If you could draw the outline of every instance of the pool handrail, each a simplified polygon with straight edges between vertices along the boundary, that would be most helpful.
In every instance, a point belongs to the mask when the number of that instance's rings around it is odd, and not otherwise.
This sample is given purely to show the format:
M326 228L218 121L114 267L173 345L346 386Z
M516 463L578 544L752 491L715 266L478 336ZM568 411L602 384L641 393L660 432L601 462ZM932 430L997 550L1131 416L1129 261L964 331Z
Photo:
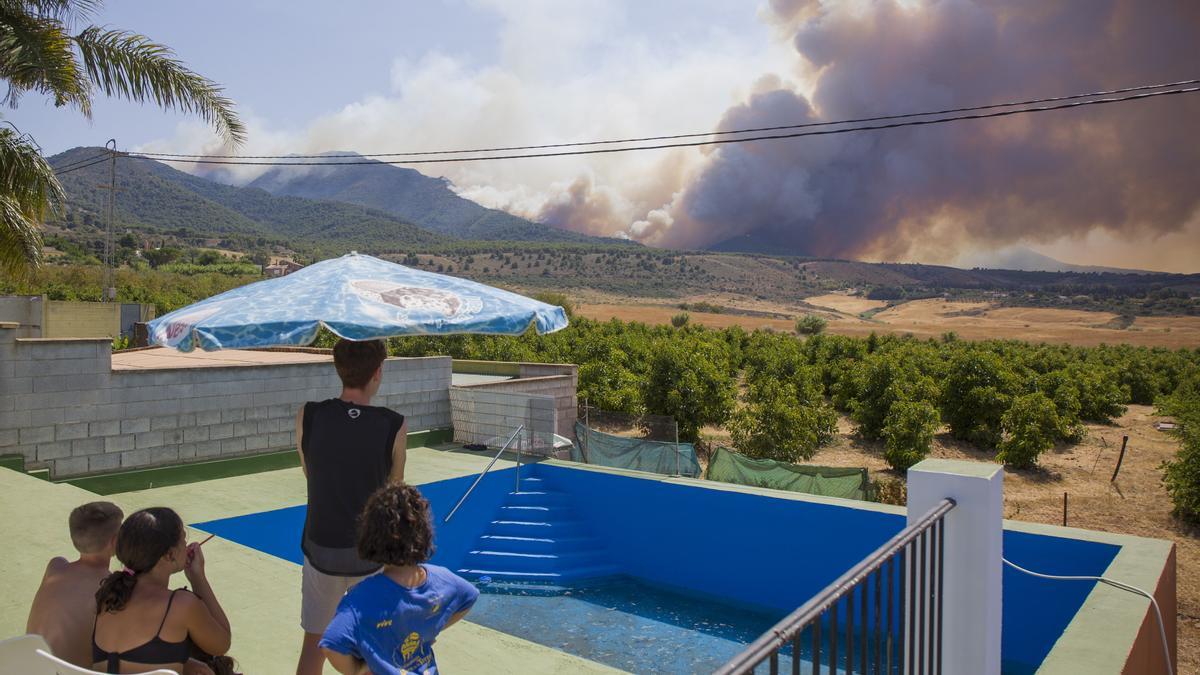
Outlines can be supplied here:
M847 637L845 667L847 673L854 672L854 591L862 586L861 594L863 624L867 623L867 581L875 575L875 625L874 664L878 673L881 660L888 661L882 672L893 673L892 653L898 651L897 664L902 673L941 673L941 631L942 565L944 538L944 516L956 506L955 499L942 500L758 638L716 671L713 675L743 675L755 673L758 666L768 661L771 675L780 673L780 652L790 644L793 648L792 673L799 673L802 631L811 626L813 673L820 673L824 644L821 638L822 619L828 614L831 620L829 673L841 670L838 659L838 603L847 597ZM885 563L888 567L886 578L887 594L886 628L880 632L880 589ZM897 626L892 626L892 585L899 585ZM864 670L870 655L865 636L859 643ZM899 576L894 578L896 559L899 558ZM882 636L886 636L887 645L881 654ZM900 634L893 644L893 632ZM863 625L864 636L870 626ZM926 606L929 610L928 622L925 615ZM907 566L908 585L904 579Z
M447 523L476 487L483 478L513 441L524 429L524 424L517 427L512 434L485 468L479 475L444 519L442 523ZM519 484L520 448L518 444L518 460L517 467L518 475L517 479Z

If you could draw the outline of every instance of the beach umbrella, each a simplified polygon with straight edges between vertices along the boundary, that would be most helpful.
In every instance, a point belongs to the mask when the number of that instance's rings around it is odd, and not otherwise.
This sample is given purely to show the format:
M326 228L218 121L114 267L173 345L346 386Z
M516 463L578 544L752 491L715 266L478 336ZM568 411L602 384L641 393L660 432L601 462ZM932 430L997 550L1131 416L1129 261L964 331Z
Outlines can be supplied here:
M461 333L522 335L532 324L541 335L563 329L568 324L564 309L490 286L460 278L418 270L363 254L353 253L319 262L282 277L248 284L166 314L148 323L150 343L185 351L308 345L315 340L322 325L344 339L365 340L410 335L439 335Z

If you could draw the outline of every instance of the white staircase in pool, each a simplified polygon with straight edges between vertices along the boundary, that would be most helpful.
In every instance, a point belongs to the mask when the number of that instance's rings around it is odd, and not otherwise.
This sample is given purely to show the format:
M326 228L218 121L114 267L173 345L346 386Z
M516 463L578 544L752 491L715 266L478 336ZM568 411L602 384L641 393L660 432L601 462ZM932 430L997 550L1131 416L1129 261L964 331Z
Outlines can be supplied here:
M608 562L601 543L592 533L573 508L568 493L550 490L543 479L530 477L521 479L518 491L509 493L504 502L473 550L468 553L458 573L469 579L489 577L496 581L524 581L555 584L614 574L617 570Z

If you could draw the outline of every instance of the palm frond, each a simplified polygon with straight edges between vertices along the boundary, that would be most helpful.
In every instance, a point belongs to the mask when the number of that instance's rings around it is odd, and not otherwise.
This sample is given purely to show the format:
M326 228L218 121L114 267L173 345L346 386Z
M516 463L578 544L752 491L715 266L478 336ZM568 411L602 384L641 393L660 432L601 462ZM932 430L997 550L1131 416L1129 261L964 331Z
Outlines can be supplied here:
M14 278L24 278L33 270L40 266L42 261L42 239L36 222L27 215L16 201L7 195L0 194L0 271Z
M9 129L0 129L0 269L12 276L21 276L42 264L42 242L39 230L39 223L48 211L57 211L65 199L64 192L49 164L31 145Z
M107 30L93 25L75 37L89 78L109 96L119 96L139 102L152 100L159 106L196 114L216 128L226 141L238 146L245 140L246 130L234 111L234 102L224 96L218 85L190 70L174 57L174 53L167 47L155 43L145 36L122 30Z
M102 0L0 0L0 10L15 10L45 18L56 18L68 26L74 21L90 17L103 4Z
M0 195L12 198L21 210L35 219L43 217L47 211L57 210L65 199L64 191L56 177L53 169L33 146L10 129L0 129Z
M23 93L32 90L52 96L57 106L73 105L90 117L91 107L91 85L76 58L71 37L62 23L58 19L41 17L22 10L20 4L5 0L0 3L0 78L7 80L8 91L0 101L14 107Z

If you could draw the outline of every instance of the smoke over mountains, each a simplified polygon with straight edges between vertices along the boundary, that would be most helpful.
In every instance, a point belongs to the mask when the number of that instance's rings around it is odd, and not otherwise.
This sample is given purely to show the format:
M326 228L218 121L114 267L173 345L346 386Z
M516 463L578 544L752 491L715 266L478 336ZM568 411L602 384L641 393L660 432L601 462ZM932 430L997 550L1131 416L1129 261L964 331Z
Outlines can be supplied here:
M675 246L707 246L746 234L777 247L817 255L882 258L945 257L963 246L992 247L1020 241L1048 242L1102 228L1130 240L1180 231L1200 221L1200 94L1009 118L784 141L723 146L711 152L708 162L640 232L649 242ZM816 74L809 97L768 77L745 103L725 112L720 129L756 127L944 108L1194 78L1200 65L1200 3L1097 0L1016 3L985 0L950 0L924 3L773 0L769 19L788 36L804 66Z
M499 18L497 56L485 62L435 51L394 62L389 91L349 103L291 132L251 117L248 154L280 154L346 148L366 153L554 142L792 124L985 104L1200 78L1200 2L1190 0L769 0L753 30L681 29L687 18L640 23L636 6L659 3L476 0ZM448 178L457 194L484 205L583 234L627 237L655 246L736 248L854 258L952 263L1015 244L1076 263L1193 271L1200 256L1200 93L1004 118L823 137L612 155L422 166L421 171ZM209 130L198 123L177 138L144 145L144 150L214 151ZM667 16L691 6L697 15L728 2L680 2ZM263 167L236 167L235 182L251 181Z

